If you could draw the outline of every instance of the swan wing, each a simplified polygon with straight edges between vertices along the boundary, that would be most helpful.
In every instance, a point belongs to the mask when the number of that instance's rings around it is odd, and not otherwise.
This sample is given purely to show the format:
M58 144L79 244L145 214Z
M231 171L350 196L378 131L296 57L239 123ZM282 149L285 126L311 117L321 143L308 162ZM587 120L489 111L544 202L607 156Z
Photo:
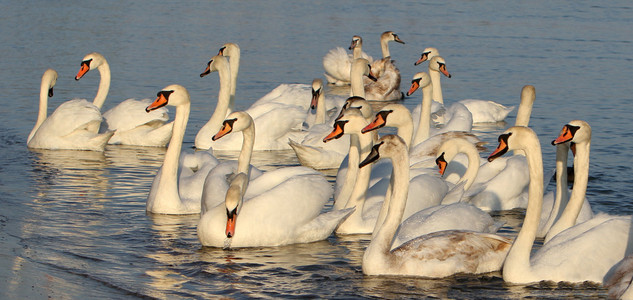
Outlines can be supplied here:
M168 109L164 107L154 110L148 113L144 109L153 102L149 99L144 99L140 100L132 99L127 99L104 113L103 116L107 123L109 130L127 131L143 125L149 124L157 128L164 124L168 119Z

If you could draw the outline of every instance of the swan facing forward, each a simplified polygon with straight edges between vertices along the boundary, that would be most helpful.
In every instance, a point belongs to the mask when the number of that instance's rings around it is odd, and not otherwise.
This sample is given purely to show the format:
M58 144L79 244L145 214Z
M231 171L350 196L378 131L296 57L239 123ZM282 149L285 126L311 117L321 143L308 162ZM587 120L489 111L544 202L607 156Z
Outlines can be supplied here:
M137 100L133 99L127 99L104 113L103 116L105 122L101 125L107 130L116 132L108 142L110 144L117 144L141 146L147 146L164 147L170 139L172 132L173 122L167 123L168 119L167 109L163 108L154 110L150 113L145 113L144 110L152 101L148 99ZM101 77L97 93L92 103L100 109L104 103L109 91L111 76L109 65L104 56L97 52L93 52L86 55L82 60L80 69L75 77L78 81L91 70L98 70Z
M58 75L56 71L52 69L48 69L43 74L40 91L40 100L38 117L35 125L28 137L27 142L27 147L37 149L54 149L103 151L107 142L115 132L110 131L100 134L96 133L102 121L102 118L98 108L85 100L76 99L68 101L60 105L51 115L47 117L48 97L53 97L53 88L56 83Z
M444 277L459 273L482 273L494 271L500 269L510 245L510 240L495 235L468 231L442 231L428 234L411 240L392 250L392 241L403 216L408 188L409 169L407 145L402 139L394 135L388 135L381 138L367 158L359 165L362 167L382 157L390 158L393 164L394 187L390 202L385 201L384 205L389 205L389 209L383 224L377 224L373 237L364 254L362 262L363 273L370 275L407 275L431 277Z
M327 239L338 225L353 210L338 210L322 213L323 207L332 195L332 187L321 173L306 167L286 167L267 172L249 182L246 173L238 173L231 183L224 202L210 209L201 216L197 231L199 240L203 246L222 247L248 247L277 246L296 243L305 243ZM223 123L223 128L212 138L217 140L228 134L241 131L245 135L239 159L250 163L255 136L255 128L253 120L246 112L232 112ZM208 195L205 188L205 197L219 195Z

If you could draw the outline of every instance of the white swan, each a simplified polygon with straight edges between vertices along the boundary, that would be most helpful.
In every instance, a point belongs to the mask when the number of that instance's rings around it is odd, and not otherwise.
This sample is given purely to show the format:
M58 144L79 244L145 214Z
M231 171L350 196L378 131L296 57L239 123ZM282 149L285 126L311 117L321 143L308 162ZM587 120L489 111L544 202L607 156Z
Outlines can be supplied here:
M249 113L260 130L254 146L254 150L275 150L290 149L287 139L299 140L307 133L300 131L301 125L306 118L309 105L310 93L310 87L305 84L282 84L253 104L245 111ZM221 140L214 141L210 138L222 127L222 122L228 114L230 102L234 77L228 61L223 55L216 55L208 62L205 71L199 75L203 77L217 70L220 80L220 89L215 110L207 123L197 133L194 144L197 149L230 150L239 150L242 143L238 135L233 135ZM239 59L237 54L231 54L231 60ZM229 48L229 44L224 46Z
M151 103L151 99L134 100L136 99L127 99L104 113L103 114L104 123L101 126L106 130L116 132L108 142L110 144L119 144L141 146L147 146L164 147L170 139L172 132L173 122L167 123L168 119L167 109L164 108L153 111L149 114L144 112L144 109ZM111 75L109 65L104 56L97 52L93 52L86 55L82 60L80 69L75 77L76 80L80 80L83 76L91 70L97 69L100 74L100 81L97 93L92 103L101 110L109 91Z
M381 138L373 148L369 156L361 163L361 167L381 157L391 158L394 171L394 187L391 201L383 204L389 206L387 215L383 223L377 225L372 239L363 256L362 265L363 273L369 275L406 275L432 277L444 277L459 273L484 273L499 270L510 246L510 240L495 235L468 231L440 231L415 238L392 250L392 241L402 219L408 189L409 165L408 153L406 143L400 138L394 135L388 135Z
M633 245L630 238L631 216L615 217L600 215L586 222L578 224L556 235L531 256L531 252L540 218L543 197L543 170L541 148L538 138L532 130L526 127L514 127L510 128L499 136L499 145L493 153L489 156L488 160L493 160L510 150L520 149L524 151L527 159L530 176L529 193L529 200L523 225L506 258L502 272L504 281L523 284L544 280L576 282L591 281L602 283L611 268L626 255L630 252Z
M304 243L322 240L328 237L339 224L352 210L338 210L322 213L323 207L331 196L332 188L321 173L305 167L286 167L267 172L249 182L247 173L237 173L226 195L225 202L209 210L202 215L197 230L199 240L203 246L224 247L248 247L277 246L295 243ZM224 122L222 128L213 138L218 139L232 132L240 132L244 135L248 135L242 147L240 155L240 164L245 160L244 165L249 165L256 135L254 122L247 113L238 111L230 114Z
M373 58L362 51L362 38L359 36L354 36L349 47L353 52L352 54L348 54L346 50L341 47L338 47L331 50L323 57L323 65L325 72L324 74L328 82L337 86L349 85L351 82L350 72L353 61L358 58L363 58L372 63Z
M85 100L75 99L61 104L51 115L47 117L48 97L53 95L53 88L56 83L58 75L56 71L52 69L47 69L42 76L40 91L40 99L38 117L35 125L27 139L27 147L37 149L52 149L85 150L103 151L107 142L115 132L110 131L100 134L96 133L102 121L102 118L98 108Z
M514 106L508 107L493 101L476 99L465 99L458 102L462 104L472 113L473 123L494 123L503 121L514 108ZM439 52L434 48L426 48L422 54L420 59L416 61L415 66L428 59L429 61L429 69L435 64L431 61L435 56L439 56ZM433 99L441 103L444 103L441 91L441 82L439 74L438 74L437 78L434 78L434 95ZM442 73L451 79L451 76L447 71ZM444 67L445 69L445 61L443 61ZM435 91L436 88L439 91Z
M163 164L154 178L147 200L147 211L152 213L167 214L195 214L200 212L201 206L202 189L206 175L218 162L210 153L201 151L189 158L183 158L183 167L179 169L182 144L190 111L190 97L188 92L183 86L173 84L166 87L158 93L156 100L146 108L147 112L169 105L176 107L173 132L166 151Z
M314 116L313 125L306 130L306 135L299 143L291 139L289 143L296 155L302 165L317 169L331 169L339 167L341 163L347 154L349 146L349 138L348 136L335 140L330 143L324 143L322 139L326 135L331 131L334 120L336 115L326 120L327 113L326 108L323 83L321 79L314 79L312 87L312 95L311 108L316 108L316 113ZM337 104L336 110L342 108L343 104L346 100L341 97L335 97L344 101Z

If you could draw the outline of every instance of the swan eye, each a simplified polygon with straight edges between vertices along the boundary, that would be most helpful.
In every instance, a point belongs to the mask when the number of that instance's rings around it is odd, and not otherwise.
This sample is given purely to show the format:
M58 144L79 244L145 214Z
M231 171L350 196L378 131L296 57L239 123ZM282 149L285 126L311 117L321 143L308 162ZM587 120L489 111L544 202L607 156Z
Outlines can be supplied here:
M175 91L172 90L168 90L164 91L160 91L157 93L157 97L160 97L161 95L165 98L168 99L170 95L171 94Z
M576 132L577 132L579 128L580 130L580 126L575 126L570 124L566 124L568 125L565 125L569 131L572 136L574 136Z
M88 59L83 61L80 63L80 66L87 65L85 66L90 67L90 62L91 64L92 59Z

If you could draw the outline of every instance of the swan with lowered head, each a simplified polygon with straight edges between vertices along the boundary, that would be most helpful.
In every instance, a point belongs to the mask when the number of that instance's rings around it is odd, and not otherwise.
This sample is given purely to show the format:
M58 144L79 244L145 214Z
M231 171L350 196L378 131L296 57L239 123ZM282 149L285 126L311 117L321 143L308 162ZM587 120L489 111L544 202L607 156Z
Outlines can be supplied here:
M158 109L148 114L144 112L144 108L151 104L151 99L134 100L136 99L127 99L104 113L103 114L104 123L101 126L106 130L116 132L108 142L110 144L118 144L140 146L146 146L165 147L172 134L173 122L167 123L168 119L168 112L166 108ZM109 90L111 77L110 68L108 63L104 56L97 52L93 52L86 55L82 60L80 69L75 77L78 81L91 70L98 70L100 74L100 81L97 93L92 103L98 108L101 109L107 97Z
M395 184L391 201L383 204L390 206L384 222L377 225L371 241L364 253L362 261L362 269L364 274L371 275L404 275L434 277L444 277L459 273L482 273L494 271L500 269L510 244L510 240L495 235L468 231L451 230L437 232L418 237L392 249L392 241L402 220L408 188L409 159L406 143L400 138L394 135L388 135L381 138L367 158L361 162L360 168L382 157L390 158L393 164Z
M200 218L197 231L199 240L203 246L222 247L248 247L277 246L296 243L306 243L326 239L343 219L348 216L351 210L338 210L322 213L323 207L331 196L332 188L321 173L306 167L286 167L267 172L249 182L247 174L240 172L234 178L225 197L225 202L207 210ZM230 114L223 123L223 127L213 138L217 140L228 134L241 131L245 136L240 154L239 163L245 160L244 165L249 165L256 136L254 122L248 113L238 111ZM219 195L209 195L205 189L203 201L208 197L216 197Z
M38 117L35 125L27 139L27 147L38 149L52 149L85 150L103 151L106 144L115 132L110 131L100 134L96 133L102 121L102 117L97 107L83 99L74 99L61 104L50 116L47 116L48 98L53 96L53 87L55 86L58 75L56 71L52 69L47 69L42 76Z
M602 283L614 265L632 250L633 243L630 238L631 216L616 217L600 215L588 221L576 225L557 234L532 255L532 249L539 223L543 198L543 169L541 149L538 137L529 127L514 126L499 136L499 145L489 157L489 162L511 150L523 150L527 159L530 177L528 203L523 224L506 258L502 272L504 281L513 283L524 284L543 280L577 282L591 281ZM576 135L579 139L588 132L577 127ZM566 209L570 208L571 202Z
M174 84L166 87L157 94L157 99L146 108L147 112L169 105L176 107L173 132L165 155L163 164L155 176L148 196L146 208L148 212L162 214L200 214L202 190L205 178L210 170L219 163L210 153L201 151L188 159L183 156L183 164L180 163L182 143L190 111L190 97L188 92L184 87ZM200 164L190 162L191 160L204 162ZM185 167L193 164L194 169Z
M300 130L302 122L306 119L310 96L310 87L305 84L282 84L266 95L255 102L246 110L252 117L260 130L254 146L254 150L277 150L290 149L288 139L298 140L306 134ZM231 76L234 72L231 68L227 59L224 55L231 53L231 60L239 60L238 50L229 51L224 49L221 55L216 55L208 62L205 71L199 75L203 77L217 70L220 80L220 87L216 107L208 122L200 129L195 138L195 147L199 149L228 150L240 150L241 142L237 135L230 136L222 140L214 141L210 138L222 127L222 121L226 118L230 105L233 91L231 86L235 85L236 76ZM229 44L225 44L226 49L232 48Z
M458 101L462 104L472 113L473 123L494 123L503 121L514 108L514 106L508 107L493 101L476 99L466 99ZM429 61L429 68L434 67L434 62L430 62L435 56L439 56L439 53L436 48L425 48L420 59L413 65L417 65L428 59ZM441 89L441 80L439 74L434 75L434 95L433 99L443 104L443 99ZM449 72L443 72L449 79L451 76L446 74ZM444 66L445 68L445 61L443 61Z

